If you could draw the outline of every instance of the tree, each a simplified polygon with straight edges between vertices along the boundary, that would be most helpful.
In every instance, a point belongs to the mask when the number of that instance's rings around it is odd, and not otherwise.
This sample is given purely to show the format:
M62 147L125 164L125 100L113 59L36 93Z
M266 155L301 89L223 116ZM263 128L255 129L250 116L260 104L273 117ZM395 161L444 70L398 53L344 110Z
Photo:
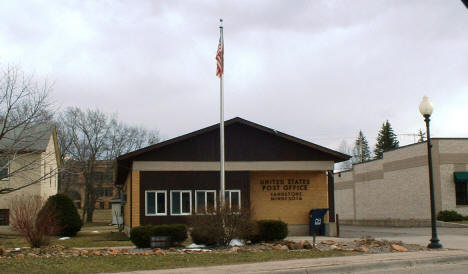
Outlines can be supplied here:
M57 170L49 170L38 176L26 176L29 171L40 168L43 160L39 157L29 157L37 152L38 138L49 138L52 131L50 123L52 118L51 111L51 106L48 99L49 89L47 82L40 86L31 76L25 75L22 71L15 67L7 67L0 75L0 158L1 179L6 179L10 177L22 178L13 183L9 180L2 180L0 183L0 194L6 194L40 182L52 176L56 175Z
M357 138L355 141L353 152L353 162L356 163L361 163L367 161L371 159L371 154L369 146L366 138L361 130L360 130Z
M119 155L129 152L147 145L151 142L157 142L159 139L157 131L152 132L140 127L132 127L118 121L116 115L110 115L98 110L89 109L84 111L76 107L72 107L63 112L57 122L60 135L60 141L61 149L63 153L62 157L80 163L79 171L83 176L85 183L85 189L84 206L82 214L82 218L88 222L92 222L95 205L98 198L98 190L102 181L96 179L95 173L96 161L101 160L112 160Z
M376 159L382 159L383 157L383 153L385 152L399 147L399 142L397 138L397 136L394 132L388 120L385 120L387 121L383 123L381 128L378 134L377 141L374 151Z
M418 142L424 142L426 138L426 133L424 132L420 129L419 128L418 135Z
M349 159L349 160L342 162L336 164L336 170L342 171L345 170L350 170L352 167L352 159ZM338 151L341 152L345 154L351 155L352 153L352 149L345 140L343 140L338 148Z

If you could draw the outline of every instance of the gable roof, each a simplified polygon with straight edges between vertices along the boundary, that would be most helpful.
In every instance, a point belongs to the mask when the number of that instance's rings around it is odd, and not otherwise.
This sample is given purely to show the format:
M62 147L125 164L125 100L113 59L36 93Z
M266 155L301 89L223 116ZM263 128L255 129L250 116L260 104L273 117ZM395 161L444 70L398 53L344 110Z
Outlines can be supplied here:
M54 134L54 127L50 125L37 125L29 127L19 127L15 129L10 131L6 134L0 139L0 151L13 151L21 153L34 152L44 152L46 149L52 134Z
M289 141L303 145L330 155L335 158L335 162L339 162L347 160L352 157L350 156L307 141L261 125L255 123L241 118L236 116L235 118L225 121L225 126L228 126L232 124L239 123L262 131L282 138ZM180 136L140 149L121 155L117 159L117 161L126 160L131 160L131 158L135 157L150 151L158 149L165 146L183 141L203 134L218 129L220 125L218 123L216 124L181 136Z

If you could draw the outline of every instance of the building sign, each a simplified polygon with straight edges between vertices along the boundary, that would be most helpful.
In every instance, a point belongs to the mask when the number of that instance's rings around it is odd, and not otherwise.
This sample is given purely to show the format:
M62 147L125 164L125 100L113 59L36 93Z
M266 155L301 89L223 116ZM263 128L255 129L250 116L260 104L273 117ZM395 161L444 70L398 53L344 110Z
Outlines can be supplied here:
M310 183L310 179L292 178L280 178L276 179L264 179L260 180L261 190L270 194L270 200L273 201L277 200L280 201L286 201L303 200L303 192L308 190Z

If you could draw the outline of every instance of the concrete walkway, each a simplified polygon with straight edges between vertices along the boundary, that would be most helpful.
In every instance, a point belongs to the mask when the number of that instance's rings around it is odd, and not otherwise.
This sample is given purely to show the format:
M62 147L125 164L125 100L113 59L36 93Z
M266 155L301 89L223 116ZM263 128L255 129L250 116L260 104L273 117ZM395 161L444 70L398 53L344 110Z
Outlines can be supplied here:
M354 256L336 257L279 261L230 265L203 267L183 268L163 270L155 270L124 272L128 274L146 274L153 273L157 274L178 273L193 273L197 274L206 273L214 274L227 273L331 273L354 272L367 271L375 269L388 269L400 267L409 267L419 265L464 262L468 261L468 252L463 250L445 250L441 251L432 251L416 252L396 253L370 254Z

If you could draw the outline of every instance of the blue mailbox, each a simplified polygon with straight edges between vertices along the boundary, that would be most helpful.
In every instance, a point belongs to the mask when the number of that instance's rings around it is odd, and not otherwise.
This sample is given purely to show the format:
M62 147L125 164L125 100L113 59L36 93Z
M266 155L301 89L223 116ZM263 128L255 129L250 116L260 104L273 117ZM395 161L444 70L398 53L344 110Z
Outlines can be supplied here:
M310 227L309 231L309 235L324 235L325 233L324 215L328 212L328 208L324 209L312 209L309 214Z

